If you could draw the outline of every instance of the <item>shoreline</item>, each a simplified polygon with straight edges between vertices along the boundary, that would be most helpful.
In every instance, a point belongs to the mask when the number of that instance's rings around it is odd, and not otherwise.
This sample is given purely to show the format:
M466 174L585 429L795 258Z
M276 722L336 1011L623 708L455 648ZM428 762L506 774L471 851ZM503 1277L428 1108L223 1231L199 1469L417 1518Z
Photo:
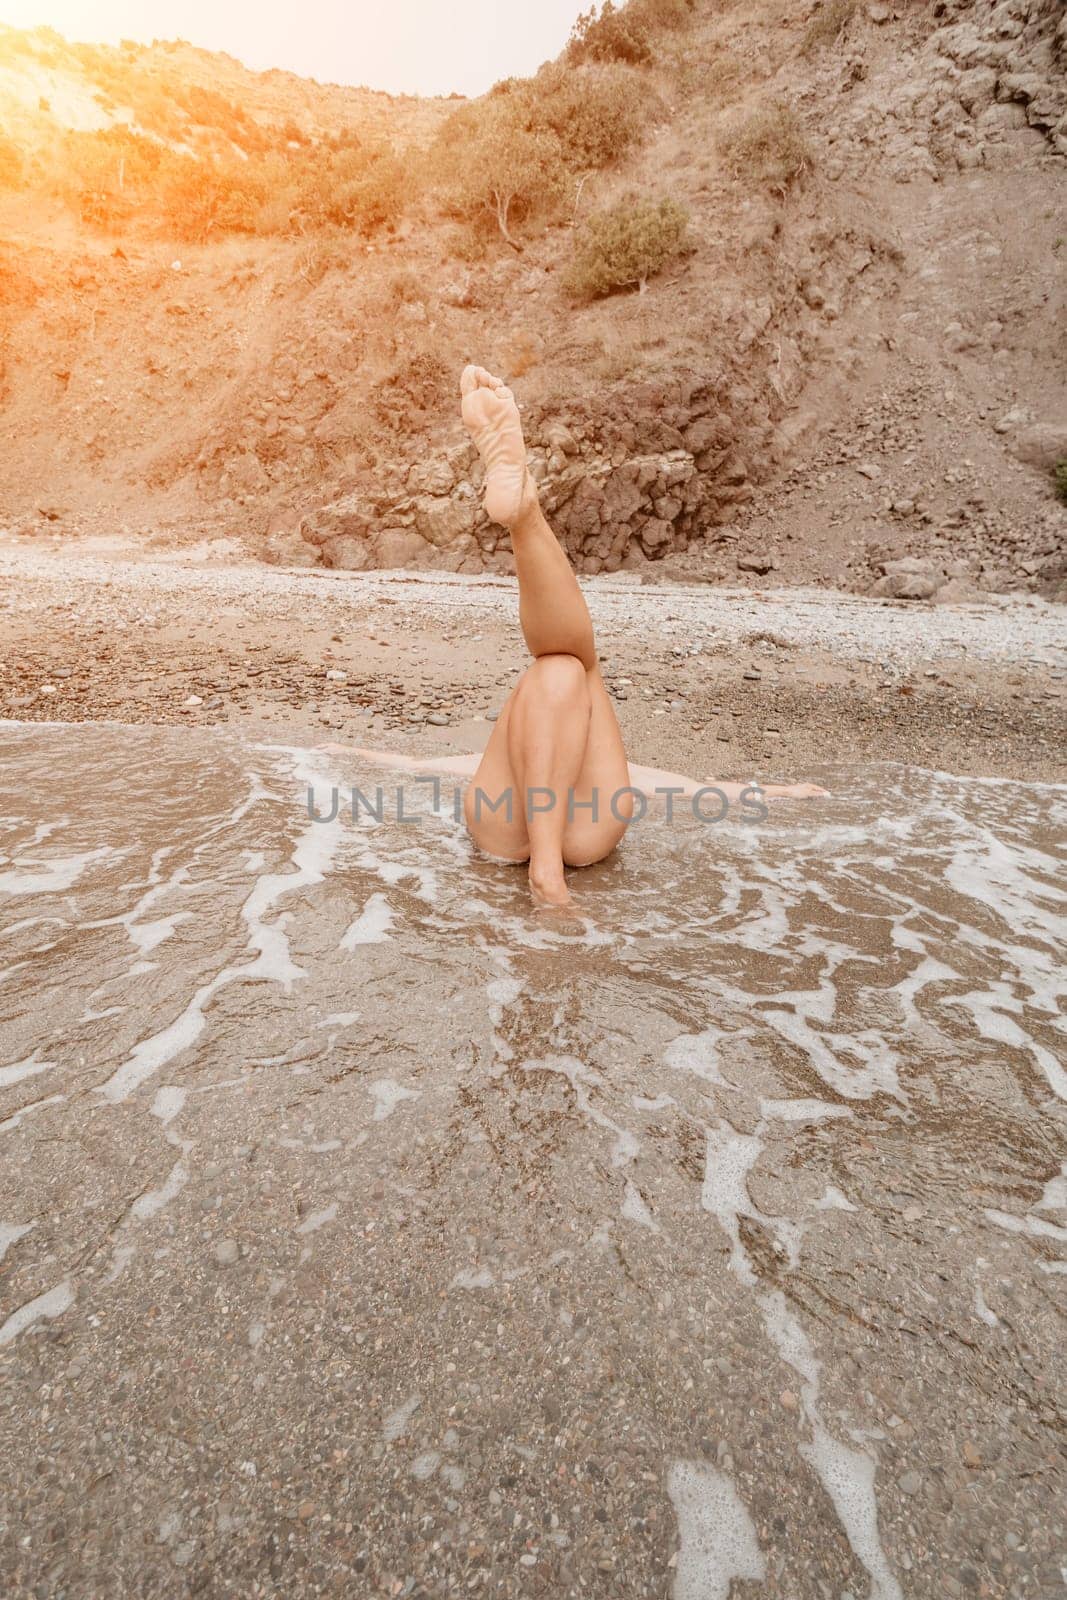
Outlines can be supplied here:
M228 564L0 545L0 574L7 592L0 613L0 718L21 722L107 722L224 727L309 744L331 741L395 748L400 754L453 754L483 748L498 709L527 660L518 627L514 579L402 571L343 574ZM584 579L603 667L632 761L686 773L699 781L804 781L820 766L888 761L970 776L1061 782L1067 774L1063 733L1067 680L1063 608L1025 596L939 607L819 590L750 590Z

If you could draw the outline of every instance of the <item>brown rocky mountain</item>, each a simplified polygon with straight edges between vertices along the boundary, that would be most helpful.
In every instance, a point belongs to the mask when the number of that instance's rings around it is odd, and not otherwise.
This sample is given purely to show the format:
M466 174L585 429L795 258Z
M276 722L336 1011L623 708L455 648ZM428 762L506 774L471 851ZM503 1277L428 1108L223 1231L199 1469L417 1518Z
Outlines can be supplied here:
M568 174L551 207L529 210L516 251L497 233L468 225L436 182L432 153L454 105L314 84L184 46L71 47L50 32L0 34L0 521L29 535L121 531L148 542L230 535L267 560L348 568L391 564L506 571L511 557L480 512L477 474L454 401L458 371L472 357L509 375L524 405L536 474L556 526L582 571L643 568L730 579L738 572L920 597L1019 587L1062 595L1067 510L1055 497L1053 469L1066 456L1067 14L1061 0L791 7L773 0L695 3L626 68L648 104L644 135L617 163ZM402 190L386 225L304 224L299 208L267 231L188 185L188 176L249 163L268 178L336 146ZM562 282L588 214L629 195L679 199L689 211L688 246L646 286L583 303ZM170 211L156 213L133 187L135 164L172 163Z

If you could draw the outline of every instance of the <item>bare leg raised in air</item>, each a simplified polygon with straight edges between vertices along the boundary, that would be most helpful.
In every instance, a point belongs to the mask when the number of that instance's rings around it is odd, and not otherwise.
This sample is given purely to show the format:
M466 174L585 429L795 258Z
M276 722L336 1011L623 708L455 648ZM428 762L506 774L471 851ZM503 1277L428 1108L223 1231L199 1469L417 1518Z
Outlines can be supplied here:
M485 509L490 516L509 528L518 577L520 624L533 660L503 708L465 799L466 822L476 843L494 857L528 862L531 891L542 904L568 904L564 867L590 864L608 855L621 839L633 812L628 766L620 730L599 670L590 614L568 559L540 510L534 483L528 472L519 412L510 389L484 369L471 366L462 373L462 415L486 464Z
M484 504L489 516L509 529L518 577L520 625L533 660L504 704L483 755L421 759L352 747L367 760L396 768L473 776L464 796L465 820L476 845L495 858L528 865L530 888L538 904L556 906L570 903L564 868L590 865L606 857L617 845L633 816L635 792L648 797L670 790L685 796L697 795L703 785L680 774L629 765L614 710L600 673L589 611L568 559L541 511L534 482L528 471L519 412L510 388L483 368L468 365L461 377L462 414L486 468ZM761 792L765 799L805 798L826 793L814 785L766 785ZM729 802L744 796L750 786L708 779Z

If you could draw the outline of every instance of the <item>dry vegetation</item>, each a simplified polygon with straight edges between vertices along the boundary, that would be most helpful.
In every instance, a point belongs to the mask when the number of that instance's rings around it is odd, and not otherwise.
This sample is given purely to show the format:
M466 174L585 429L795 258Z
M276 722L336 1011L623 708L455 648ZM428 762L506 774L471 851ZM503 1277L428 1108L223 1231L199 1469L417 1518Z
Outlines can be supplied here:
M0 189L28 189L57 199L90 229L203 243L235 234L307 239L298 257L298 272L313 285L344 255L339 233L365 238L395 231L404 219L451 218L457 225L452 242L459 259L479 260L494 233L520 253L530 228L574 220L584 183L591 175L624 161L666 113L650 73L662 44L685 28L695 0L634 0L619 10L608 0L579 19L564 57L528 79L507 79L478 101L458 103L425 146L412 143L403 148L372 130L311 128L306 119L266 120L217 90L184 81L180 72L134 44L116 50L68 44L49 30L0 38L0 53L20 39L35 68L78 69L95 85L94 100L110 123L87 131L71 128L25 152L11 139L0 139Z
M637 199L625 201L607 210L595 213L584 223L563 286L578 299L590 300L623 288L636 287L643 293L649 278L684 249L688 219L686 208L666 197L658 202Z
M837 40L844 32L856 12L858 0L824 0L815 11L802 39L801 48L804 53L811 53Z
M719 149L731 170L737 177L743 177L754 187L763 187L782 194L812 168L812 153L799 118L793 107L781 102L771 102L733 122L719 134Z

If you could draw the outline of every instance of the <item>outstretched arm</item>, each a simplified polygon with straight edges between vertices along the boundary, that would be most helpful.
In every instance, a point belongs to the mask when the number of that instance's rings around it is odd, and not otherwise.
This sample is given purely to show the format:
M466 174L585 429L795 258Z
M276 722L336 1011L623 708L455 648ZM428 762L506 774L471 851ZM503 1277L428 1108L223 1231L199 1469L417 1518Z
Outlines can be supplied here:
M690 798L704 788L715 787L731 802L740 799L741 795L757 785L708 779L702 783L680 774L630 763L629 769L632 786L650 799L655 797L657 790L681 790L684 798ZM758 785L763 796L768 799L807 798L825 795L829 792L813 784L780 785L779 784Z
M472 776L477 768L481 758L478 754L417 758L399 753L376 750L333 742L329 742L316 748L333 753L351 753L372 764L394 770L439 772L447 775Z

